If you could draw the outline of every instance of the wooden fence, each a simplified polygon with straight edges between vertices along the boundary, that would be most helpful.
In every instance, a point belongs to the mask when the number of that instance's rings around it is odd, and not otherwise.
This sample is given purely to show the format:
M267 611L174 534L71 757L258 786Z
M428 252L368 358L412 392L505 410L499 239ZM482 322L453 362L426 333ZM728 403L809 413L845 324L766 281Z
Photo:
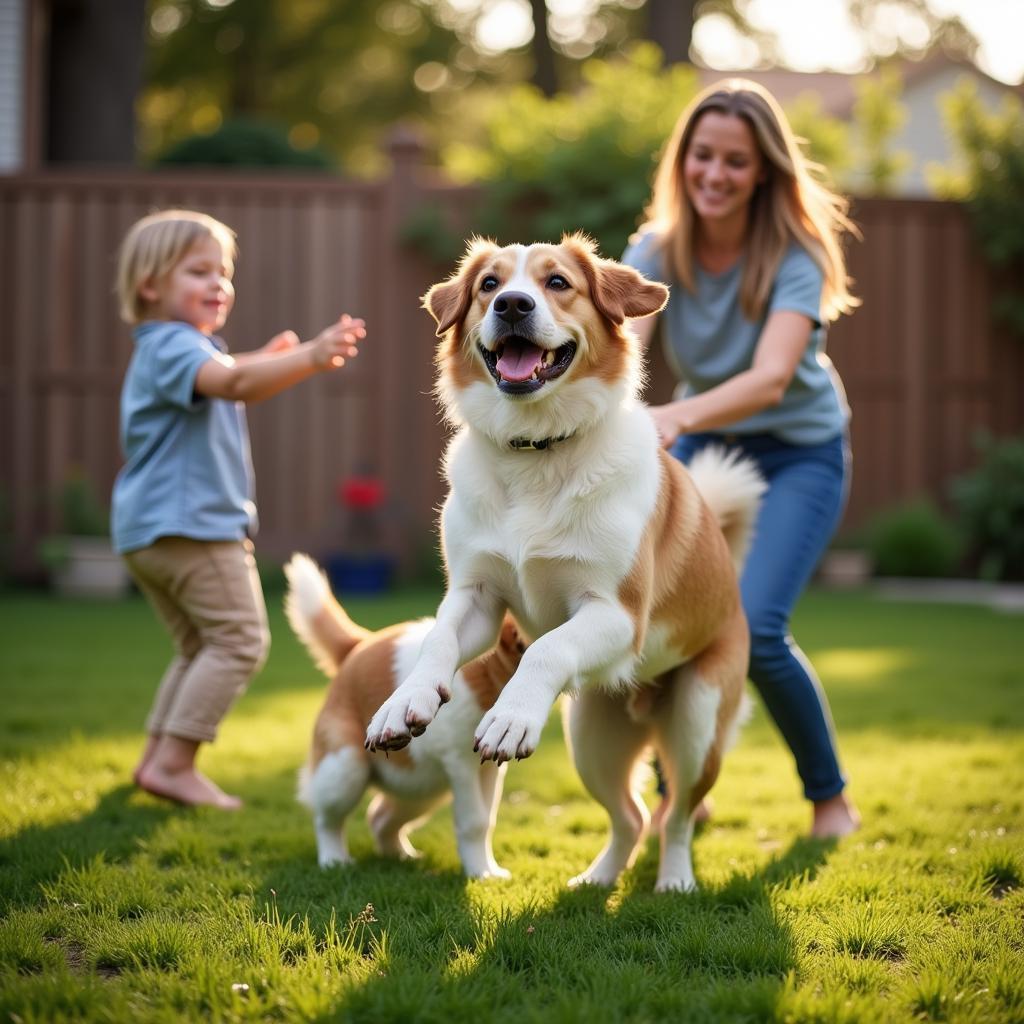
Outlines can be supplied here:
M395 142L393 177L378 184L321 178L227 173L54 173L0 179L0 497L8 507L11 569L21 577L38 573L37 543L56 526L54 497L71 470L82 469L105 500L120 463L117 435L118 389L132 348L128 331L117 319L111 284L117 245L126 228L143 213L173 205L202 209L230 224L238 232L237 304L224 335L234 350L253 348L286 327L307 338L343 311L365 317L370 335L357 361L337 374L324 375L250 410L262 528L258 548L267 558L280 559L297 547L321 555L344 547L346 530L335 488L347 475L366 471L382 478L389 498L383 519L384 543L407 571L434 546L434 519L443 493L438 469L445 436L432 397L434 325L417 301L429 284L449 272L401 243L402 227L411 212L427 204L471 230L472 192L427 179L412 140ZM1002 436L1024 430L1024 343L999 330L991 319L992 282L960 206L929 201L863 200L854 209L865 239L851 247L851 266L864 307L832 328L829 350L843 377L854 413L855 477L845 529L861 525L875 513L922 493L944 500L949 479L974 464L973 434L982 427ZM653 353L651 400L667 397L672 383L660 354Z

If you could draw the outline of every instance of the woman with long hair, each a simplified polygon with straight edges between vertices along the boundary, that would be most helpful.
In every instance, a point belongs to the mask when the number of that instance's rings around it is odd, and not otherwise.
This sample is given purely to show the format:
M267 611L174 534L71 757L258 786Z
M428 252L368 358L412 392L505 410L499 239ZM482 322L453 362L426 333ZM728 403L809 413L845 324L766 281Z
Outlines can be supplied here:
M858 304L850 292L840 237L851 228L844 200L818 181L775 98L754 82L734 78L703 91L683 112L661 158L646 220L628 248L623 261L672 288L669 303L659 315L633 323L639 337L648 344L659 316L668 359L681 383L672 402L650 409L665 447L685 464L704 446L717 443L753 459L769 484L740 586L752 636L749 675L792 752L805 794L813 807L811 834L835 838L856 830L860 819L845 791L828 703L812 666L789 633L791 612L839 523L849 483L848 409L842 385L824 352L826 324Z

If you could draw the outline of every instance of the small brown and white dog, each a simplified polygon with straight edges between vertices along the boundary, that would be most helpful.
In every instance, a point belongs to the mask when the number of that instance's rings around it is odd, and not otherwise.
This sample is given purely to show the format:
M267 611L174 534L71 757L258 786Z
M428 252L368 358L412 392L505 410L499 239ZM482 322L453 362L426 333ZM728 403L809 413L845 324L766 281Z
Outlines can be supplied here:
M372 719L365 738L368 750L397 750L429 725L451 695L455 670L493 644L507 609L532 641L514 675L475 730L476 750L498 763L532 754L554 701L562 691L577 693L567 713L571 750L583 783L611 816L611 837L603 852L574 882L611 884L632 861L648 826L649 815L637 791L634 767L649 744L657 750L670 792L660 817L659 891L695 887L690 852L694 810L714 782L741 708L748 658L748 630L739 597L736 568L744 556L764 484L753 465L711 452L690 472L661 449L653 421L637 397L641 376L641 354L626 321L658 312L669 293L630 268L598 257L587 239L571 235L558 244L498 246L476 239L452 277L430 289L423 302L438 324L439 395L450 420L458 427L444 461L450 489L441 520L449 586L414 668Z
M320 866L351 863L345 835L345 821L371 783L380 789L368 808L368 820L380 853L405 857L418 855L406 836L451 794L458 849L465 874L472 877L508 877L509 873L495 862L492 849L492 838L506 765L480 761L471 750L474 727L519 665L524 647L512 618L506 615L492 648L463 667L451 683L451 707L430 734L419 737L396 756L385 759L371 758L363 744L370 717L414 666L433 619L407 622L374 633L354 624L335 598L323 573L310 557L296 553L285 567L289 588L284 604L290 624L317 663L332 679L313 731L311 752L299 778L299 800L312 809Z

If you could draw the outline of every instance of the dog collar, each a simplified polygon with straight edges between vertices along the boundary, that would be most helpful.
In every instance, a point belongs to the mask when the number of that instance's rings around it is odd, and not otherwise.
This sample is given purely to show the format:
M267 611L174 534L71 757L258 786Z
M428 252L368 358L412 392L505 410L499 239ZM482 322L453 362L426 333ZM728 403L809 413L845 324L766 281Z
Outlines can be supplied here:
M513 438L508 442L510 447L515 450L529 450L538 451L545 450L554 444L568 439L575 435L571 434L567 434L556 437L550 437L539 440L535 440L527 438Z

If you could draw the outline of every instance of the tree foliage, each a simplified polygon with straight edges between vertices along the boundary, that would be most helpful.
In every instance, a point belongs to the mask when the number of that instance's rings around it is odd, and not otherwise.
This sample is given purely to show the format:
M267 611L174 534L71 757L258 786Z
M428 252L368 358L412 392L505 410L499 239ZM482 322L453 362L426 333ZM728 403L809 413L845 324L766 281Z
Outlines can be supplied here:
M867 57L882 60L896 55L920 58L936 46L972 60L978 48L977 39L958 16L941 12L934 0L847 0L847 11L855 33L860 39ZM700 0L698 13L700 17L717 16L727 22L741 35L754 44L758 55L753 64L758 67L772 67L784 64L782 45L778 33L770 27L770 18L763 3L759 10L748 0Z
M283 125L292 145L299 149L324 148L346 172L367 175L382 170L380 138L396 120L430 118L435 94L458 90L476 81L520 77L524 68L509 56L489 58L470 47L474 16L429 0L390 0L370 4L349 0L149 0L147 84L139 103L143 157L151 159L187 136L213 133L223 122L237 118L269 120Z
M818 164L822 175L832 183L845 183L854 167L853 148L850 139L850 126L845 122L826 113L819 94L807 92L800 95L785 108L791 126L798 139L803 140L807 153L814 162Z
M533 74L547 97L591 87L583 70L591 57L613 59L638 39L660 39L670 65L688 53L694 16L722 15L757 45L761 64L778 60L778 40L751 17L750 5L740 0L590 0L583 15L544 0L529 0L539 28L531 42L499 54L483 51L476 40L477 25L496 0L374 0L148 0L146 85L138 102L141 156L149 161L187 137L211 134L227 121L261 119L281 125L293 150L323 149L347 174L372 175L385 170L382 139L397 120L448 126L463 94L496 86L506 92ZM871 53L916 52L938 40L968 54L976 44L959 21L934 15L927 0L856 0L850 9ZM820 147L838 181L846 164L835 123L817 126L806 105L794 114L813 149ZM892 24L917 26L916 34L889 30ZM895 6L902 14L895 20L882 16ZM893 171L879 164L880 173L891 178Z
M942 196L966 200L982 249L992 266L1004 274L1011 285L996 297L996 311L1019 334L1024 338L1024 299L1019 282L1024 281L1024 105L1017 97L1007 96L1000 110L990 112L982 102L975 83L965 79L942 99L943 118L958 151L960 165L951 169L929 166L928 171L931 185Z
M501 240L557 240L565 231L583 230L596 239L603 254L617 257L640 222L650 194L656 162L681 111L698 91L698 77L691 65L664 65L660 49L651 43L637 43L613 59L592 58L582 64L582 85L576 90L547 97L531 85L465 94L453 108L434 140L444 171L458 182L480 184L482 199L473 221L475 230ZM831 172L845 172L849 150L847 127L836 119L825 117L814 100L803 99L790 111L796 132L805 139L808 156ZM451 259L462 242L447 235L435 211L421 211L408 226L407 238L429 248L437 258Z
M855 86L857 98L854 105L853 114L860 149L858 167L862 180L875 195L887 195L893 193L900 177L910 168L911 156L907 151L892 151L891 140L905 125L908 117L907 108L899 100L902 89L902 79L897 69L888 67L871 76L861 76Z
M590 59L581 68L583 83L579 90L547 98L530 84L467 98L445 134L457 136L439 143L442 165L457 181L483 183L483 200L475 222L480 231L500 239L556 240L566 231L584 230L596 239L603 254L618 257L647 204L656 159L681 109L697 91L697 74L686 64L662 69L660 51L652 44L635 44L622 59Z

